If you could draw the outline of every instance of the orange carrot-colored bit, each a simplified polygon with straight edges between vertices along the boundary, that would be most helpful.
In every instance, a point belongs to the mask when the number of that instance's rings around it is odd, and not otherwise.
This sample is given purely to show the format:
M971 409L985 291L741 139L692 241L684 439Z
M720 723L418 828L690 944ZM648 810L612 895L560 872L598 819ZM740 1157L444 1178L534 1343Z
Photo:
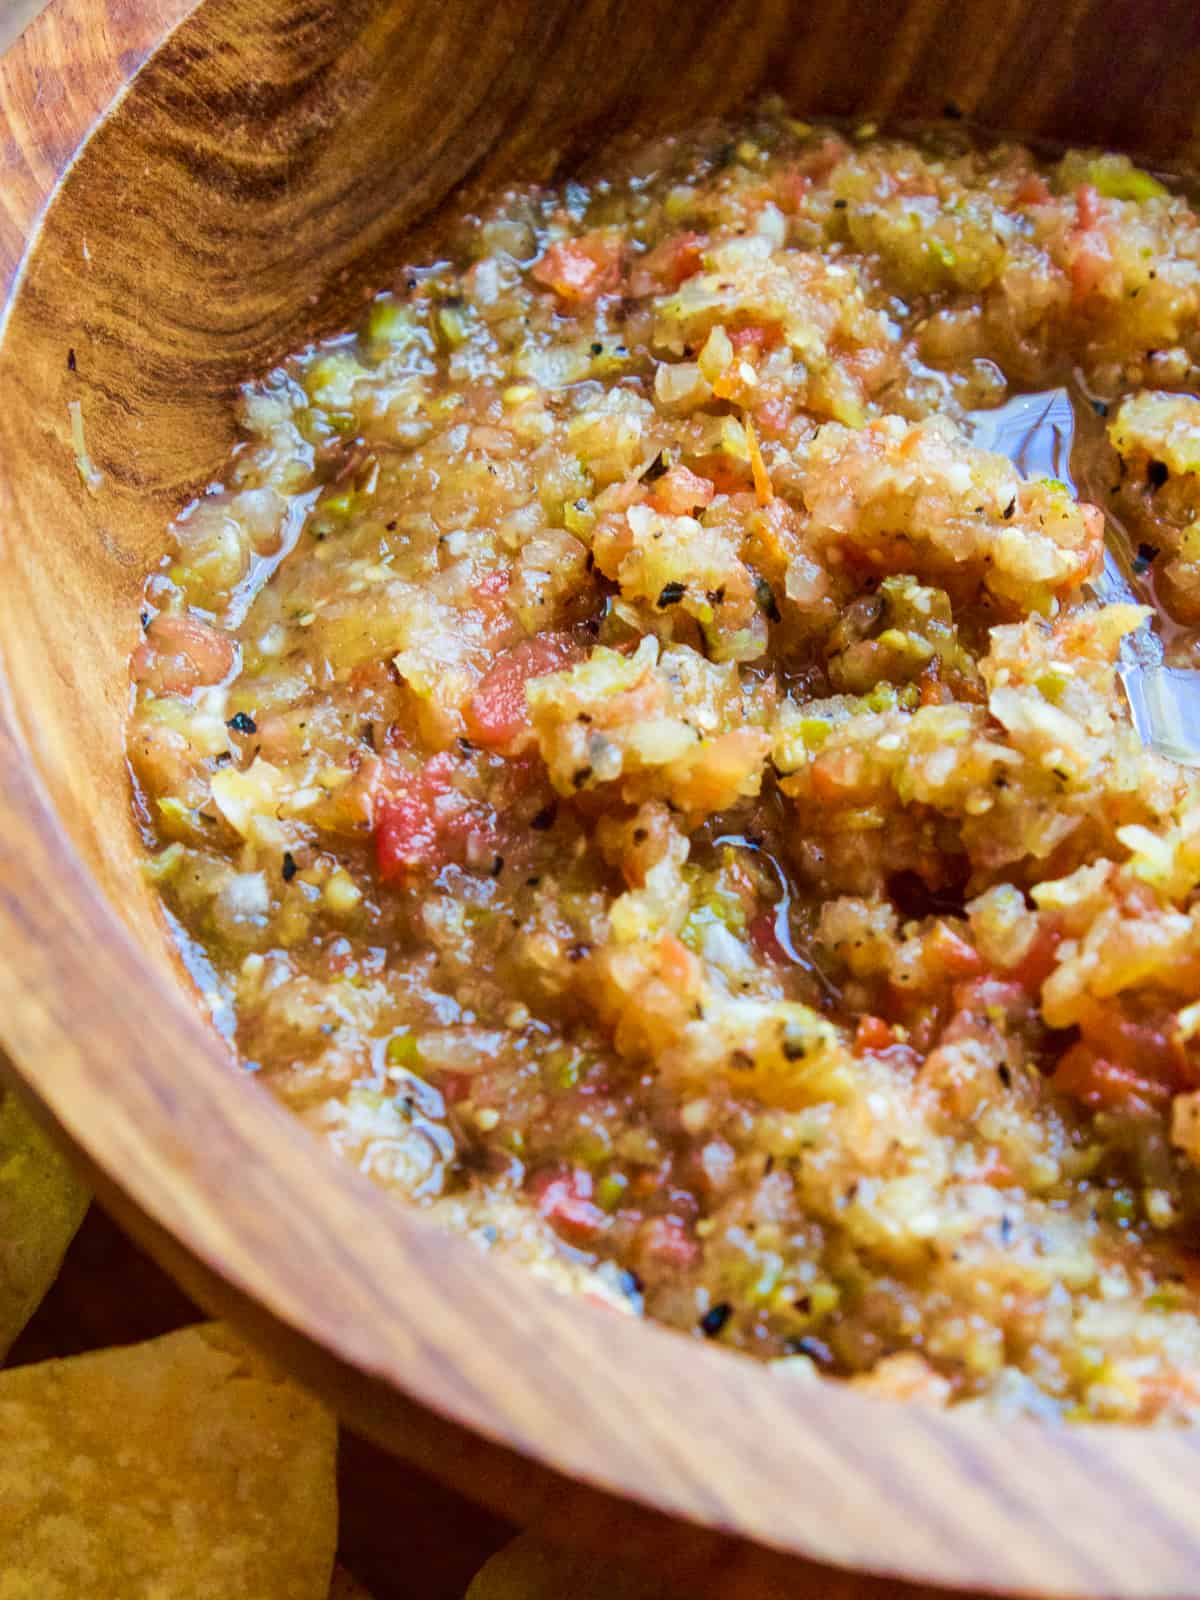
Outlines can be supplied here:
M749 414L745 414L743 420L756 496L760 506L765 506L771 503L775 497L773 486L763 458L752 419Z

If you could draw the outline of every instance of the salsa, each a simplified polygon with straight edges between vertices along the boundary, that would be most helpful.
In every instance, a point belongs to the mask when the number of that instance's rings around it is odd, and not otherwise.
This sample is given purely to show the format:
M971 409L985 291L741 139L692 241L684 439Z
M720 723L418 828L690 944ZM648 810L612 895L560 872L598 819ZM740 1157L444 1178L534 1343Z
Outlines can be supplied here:
M1200 811L1195 771L1131 721L1126 687L1139 662L1184 681L1200 659L1200 227L1183 187L1096 151L1051 158L941 127L902 138L809 125L768 103L741 122L611 151L578 180L495 195L447 227L442 258L402 269L355 332L300 353L241 392L242 437L222 479L174 521L169 558L147 581L127 741L148 865L207 1004L236 1057L322 1138L384 1187L568 1288L774 1363L783 1382L830 1374L877 1393L1048 1416L1186 1421L1200 1409L1200 895ZM1064 396L1074 444L1053 476L986 446L989 416L1035 390Z

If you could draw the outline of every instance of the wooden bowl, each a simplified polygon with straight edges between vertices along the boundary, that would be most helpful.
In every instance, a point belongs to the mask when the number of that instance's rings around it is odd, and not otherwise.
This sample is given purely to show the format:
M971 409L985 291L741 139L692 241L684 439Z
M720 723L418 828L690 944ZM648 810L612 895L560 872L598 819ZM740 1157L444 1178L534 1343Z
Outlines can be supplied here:
M373 1435L514 1517L657 1555L695 1591L795 1593L798 1574L829 1595L848 1591L808 1561L969 1588L1096 1596L1178 1596L1200 1588L1200 1451L1194 1433L1000 1425L875 1402L834 1386L794 1386L749 1362L564 1298L405 1211L323 1150L251 1081L232 1075L181 979L137 867L120 739L139 584L162 550L168 515L212 476L230 440L229 396L238 381L346 316L397 261L396 243L462 182L556 172L613 127L683 122L771 85L807 112L938 115L949 103L993 126L1126 146L1183 163L1195 150L1200 16L1192 0L911 0L885 8L866 0L607 3L597 0L225 0L58 0L0 68L5 141L0 266L10 292L0 353L0 1031L28 1088L80 1153L121 1218L201 1300L246 1324ZM101 485L89 493L75 467L68 406L78 400Z

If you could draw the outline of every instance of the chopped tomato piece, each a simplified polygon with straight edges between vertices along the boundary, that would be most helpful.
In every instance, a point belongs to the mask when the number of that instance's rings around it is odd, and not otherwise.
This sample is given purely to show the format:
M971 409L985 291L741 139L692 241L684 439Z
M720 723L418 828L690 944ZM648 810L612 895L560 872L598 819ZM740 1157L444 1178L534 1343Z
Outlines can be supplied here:
M650 502L656 510L673 515L686 515L711 503L716 491L711 480L697 475L684 466L676 464L651 486Z
M812 179L807 174L793 170L782 172L775 180L776 197L781 210L788 214L795 214L812 188Z
M1003 1155L993 1147L989 1147L979 1162L974 1175L976 1180L998 1188L1010 1187L1014 1182L1015 1175L1011 1166Z
M1057 919L1043 918L1026 954L1010 973L1012 981L1029 990L1038 990L1057 964L1057 952L1063 936Z
M1059 586L1060 594L1069 589L1083 577L1095 576L1103 565L1105 541L1104 514L1098 506L1084 504L1080 509L1086 525L1085 541L1081 551L1081 569L1078 577L1072 577Z
M498 600L506 594L510 586L510 574L503 570L497 570L490 573L475 586L474 593L477 599L485 602Z
M700 270L704 251L708 242L706 236L692 231L686 231L661 241L638 262L630 275L629 290L636 297L673 290Z
M436 870L452 861L462 862L470 857L473 847L485 852L495 838L495 825L489 809L473 802L452 782L457 763L448 753L432 757L418 773L402 773L385 762L376 780L373 813L376 860L381 879L386 882L402 881L422 869Z
M811 782L815 796L819 799L844 799L847 792L854 791L863 779L864 759L860 752L850 749L818 752L811 769Z
M953 992L954 1005L961 1011L985 1012L999 1010L1009 1017L1015 1018L1029 1011L1033 1002L1025 988L1017 982L986 976L969 978L956 985Z
M794 408L787 399L777 398L765 402L756 409L754 416L756 425L760 432L770 438L778 438L785 432L794 415Z
M609 1220L606 1213L591 1198L593 1186L591 1174L583 1169L575 1168L564 1175L553 1176L536 1186L538 1191L537 1203L539 1212L557 1231L577 1235L590 1235L607 1226Z
M836 136L826 136L817 147L806 150L801 160L802 168L816 183L826 178L847 154L848 146L842 139Z
M528 639L501 653L484 677L466 706L465 717L470 738L489 748L500 749L511 745L531 729L524 687L529 680L559 670L579 654L578 649L569 635L556 632Z
M1093 228L1103 215L1099 193L1096 187L1090 184L1081 184L1076 192L1077 222L1078 228L1085 231Z
M470 1073L449 1072L440 1077L438 1084L444 1100L448 1104L457 1104L468 1098L471 1092L474 1079Z
M780 940L777 927L778 907L772 907L759 913L749 923L748 932L751 943L758 952L771 962L779 964L789 963L789 958Z
M376 855L380 875L387 882L401 877L412 868L436 864L438 853L438 834L435 817L424 796L419 793L407 793L383 802L376 827Z
M778 323L754 323L732 330L728 336L735 352L739 354L754 354L773 348L782 341L782 330Z
M1032 205L1048 203L1052 198L1052 192L1044 177L1037 173L1029 173L1015 191L1014 198L1017 204Z
M697 959L676 936L668 933L663 935L659 941L659 968L662 978L680 991L690 988L696 978Z
M1074 300L1078 302L1086 299L1101 287L1112 266L1111 244L1106 227L1106 213L1098 192L1092 184L1080 185L1076 198L1076 222L1068 237L1068 260Z
M648 1219L640 1231L640 1256L651 1267L663 1270L684 1272L694 1267L699 1259L700 1247L681 1220L673 1216Z
M1141 1018L1128 1016L1117 1003L1093 1003L1079 1019L1083 1042L1096 1053L1174 1092L1195 1086L1185 1046L1174 1027L1171 1013L1164 1011L1161 1015Z
M198 687L216 684L228 676L234 665L235 647L231 638L193 615L163 613L150 622L145 637L132 657L132 673L136 682L148 684L159 693L186 694Z
M387 882L402 877L412 868L442 864L437 804L449 791L449 759L445 756L433 757L419 773L401 778L393 769L384 769L379 783L383 791L374 808L376 858L381 877Z
M1094 1110L1124 1111L1135 1114L1161 1108L1170 1097L1170 1089L1163 1083L1153 1080L1122 1064L1099 1055L1088 1043L1080 1041L1067 1051L1060 1061L1052 1079L1055 1088Z
M949 703L953 697L948 687L940 681L940 659L936 655L918 679L921 706L940 705Z
M855 1036L855 1047L861 1051L874 1052L886 1050L894 1043L894 1037L891 1027L882 1019L873 1015L864 1015L858 1021Z
M553 243L532 269L534 279L550 288L562 299L574 306L590 305L602 294L616 288L619 282L622 250L620 240L605 232L595 232L573 239L563 240Z
M1111 250L1107 239L1097 234L1081 235L1072 253L1070 272L1074 299L1078 302L1086 299L1101 286L1112 263Z
M386 690L395 684L397 676L396 671L390 659L370 659L354 667L349 675L348 684L351 690L358 692L366 690Z
M942 972L953 979L975 976L982 970L983 962L977 950L946 923L939 921L927 937L927 947Z
M732 456L715 454L705 458L700 464L704 477L713 483L715 492L733 494L747 489L745 466L735 460Z

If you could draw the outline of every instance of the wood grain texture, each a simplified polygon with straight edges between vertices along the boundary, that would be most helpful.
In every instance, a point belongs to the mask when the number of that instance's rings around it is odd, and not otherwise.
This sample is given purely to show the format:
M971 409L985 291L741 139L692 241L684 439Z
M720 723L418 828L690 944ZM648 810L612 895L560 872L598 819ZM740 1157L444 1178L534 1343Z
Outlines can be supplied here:
M101 0L85 9L57 4L34 23L28 36L5 57L0 78L0 289L6 294L49 194L93 124L99 119L168 30L195 4L195 0ZM18 0L22 26L41 8Z
M20 35L23 30L44 8L45 0L5 0L5 4L0 5L0 50L6 50Z
M0 361L0 867L0 1036L47 1113L77 1146L118 1214L202 1303L244 1323L377 1439L514 1518L644 1556L697 1593L903 1594L894 1584L836 1578L816 1561L970 1588L1081 1595L1180 1596L1200 1591L1200 1440L1195 1435L1031 1428L895 1408L831 1387L795 1387L748 1362L571 1301L408 1214L326 1153L228 1061L189 1003L136 865L120 739L137 589L163 544L167 514L211 476L229 442L228 398L236 381L339 320L399 268L402 236L426 222L455 187L563 169L618 126L682 122L772 84L809 110L907 115L957 106L1026 131L1132 145L1161 159L1195 154L1200 10L1179 0L916 0L884 9L865 0L733 0L721 6L552 0L205 0L151 58L75 160L16 281ZM7 261L88 119L52 116L28 86L81 71L74 109L104 98L134 67L114 0L58 0L0 69L7 147L22 154L20 192L6 216ZM102 484L86 492L72 463L68 403L78 400ZM87 41L84 67L70 57L69 40ZM183 10L159 1L163 28Z

